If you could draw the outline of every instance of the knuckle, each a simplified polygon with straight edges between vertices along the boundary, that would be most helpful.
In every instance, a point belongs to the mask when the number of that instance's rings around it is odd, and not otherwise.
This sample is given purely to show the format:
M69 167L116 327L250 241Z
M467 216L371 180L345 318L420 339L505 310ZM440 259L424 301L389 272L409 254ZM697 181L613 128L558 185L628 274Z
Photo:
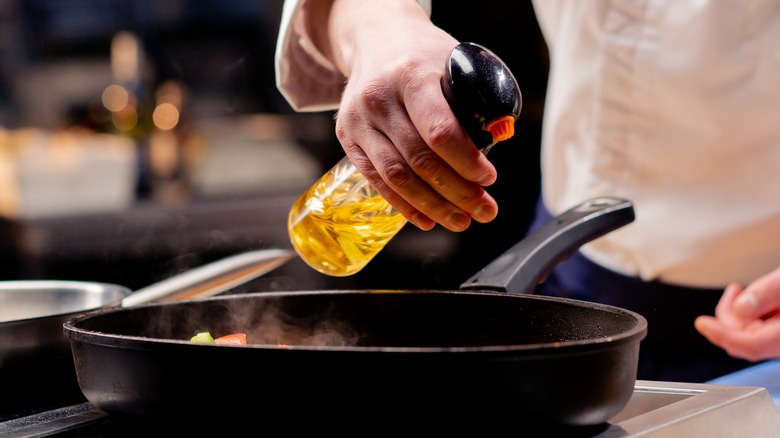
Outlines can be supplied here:
M335 125L335 134L340 143L344 144L347 143L350 137L349 123L341 118L339 118Z
M400 163L389 163L385 168L385 176L388 182L394 186L398 187L402 187L409 183L411 179L411 175L406 166Z
M373 186L378 189L382 188L386 185L379 172L376 168L372 166L370 162L363 156L359 156L353 159L353 163L359 170L365 179Z
M454 142L459 132L460 128L457 124L450 121L446 121L441 119L437 119L426 128L428 138L430 139L431 147L435 149L443 149Z
M428 72L428 61L419 55L401 58L398 63L394 66L394 70L398 72L398 77L399 81L409 87L410 91L415 91L424 87L429 78L427 74L422 72Z
M369 111L382 115L388 115L390 112L390 106L393 99L393 92L391 88L391 84L381 78L377 78L368 82L362 91L361 96L361 101Z
M474 203L481 198L483 190L482 188L474 186L468 188L460 195L456 201L457 204L470 204Z
M335 122L335 134L338 140L342 143L349 143L353 132L359 117L359 112L353 103L343 103L339 108L334 116Z
M410 165L415 172L416 173L426 180L431 179L435 179L443 173L443 164L439 158L430 153L419 153L410 158Z

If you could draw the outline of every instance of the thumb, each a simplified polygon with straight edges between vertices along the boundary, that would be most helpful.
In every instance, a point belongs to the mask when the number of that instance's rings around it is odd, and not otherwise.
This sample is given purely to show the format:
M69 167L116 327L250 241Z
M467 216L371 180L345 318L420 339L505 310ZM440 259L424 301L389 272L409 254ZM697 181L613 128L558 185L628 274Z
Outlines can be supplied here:
M716 318L707 315L703 315L696 318L694 322L694 326L696 330L711 342L718 345L723 333L723 327Z

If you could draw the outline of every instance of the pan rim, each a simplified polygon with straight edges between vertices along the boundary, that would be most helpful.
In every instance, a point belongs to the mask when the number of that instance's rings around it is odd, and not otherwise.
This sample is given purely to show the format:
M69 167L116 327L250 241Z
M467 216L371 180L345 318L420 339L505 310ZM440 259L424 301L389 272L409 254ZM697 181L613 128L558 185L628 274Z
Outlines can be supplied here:
M55 317L60 317L72 315L77 315L87 312L120 304L122 299L132 293L130 289L122 285L105 282L70 280L31 279L33 280L0 280L0 295L7 295L12 299L14 294L31 293L44 294L59 290L71 291L75 293L84 293L98 297L109 292L114 296L101 299L99 303L94 305L70 308L59 311L54 311L31 313L27 316L15 317L6 317L0 316L0 324L9 324L40 320Z
M417 290L383 289L345 289L341 290L311 290L247 293L236 295L223 295L164 303L154 303L121 308L100 309L70 318L62 326L71 342L82 342L104 346L145 350L160 348L211 348L245 350L293 351L318 351L342 354L357 353L393 354L397 353L410 354L495 354L527 352L535 357L548 354L560 355L564 351L568 354L591 354L633 343L639 343L647 335L647 320L640 313L610 305L565 298L482 290L455 290L449 291L425 289ZM110 317L110 313L140 311L145 308L196 302L229 300L237 298L301 296L344 294L381 294L386 293L416 294L479 295L509 297L548 301L603 311L635 319L635 325L625 331L615 335L576 340L553 342L487 346L426 347L368 346L331 346L297 345L282 346L275 344L221 345L195 343L185 340L114 334L85 329L78 326L81 322L97 316Z

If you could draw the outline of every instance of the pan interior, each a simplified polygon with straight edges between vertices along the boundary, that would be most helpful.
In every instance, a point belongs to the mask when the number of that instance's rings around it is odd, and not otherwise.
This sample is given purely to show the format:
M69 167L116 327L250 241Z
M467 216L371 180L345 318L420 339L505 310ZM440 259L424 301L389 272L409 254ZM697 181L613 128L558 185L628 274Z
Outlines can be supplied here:
M14 321L79 312L95 309L108 304L118 304L122 298L129 294L130 290L122 286L102 283L73 281L27 280L0 281L0 322Z
M601 342L636 342L644 336L647 324L641 316L621 309L587 303L533 296L496 293L424 291L368 291L261 293L217 297L208 299L166 303L112 310L76 319L65 325L83 333L98 333L103 337L140 337L163 341L187 341L198 331L210 331L214 337L236 332L247 333L249 344L293 348L354 347L358 349L483 349L498 348L529 349L570 347Z

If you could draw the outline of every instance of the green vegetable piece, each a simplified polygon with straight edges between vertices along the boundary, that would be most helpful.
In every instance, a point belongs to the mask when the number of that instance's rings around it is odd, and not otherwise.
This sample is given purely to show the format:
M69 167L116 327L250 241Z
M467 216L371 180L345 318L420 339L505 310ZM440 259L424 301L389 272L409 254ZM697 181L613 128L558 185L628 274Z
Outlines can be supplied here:
M191 342L204 343L215 343L215 341L210 332L200 332L191 338Z

